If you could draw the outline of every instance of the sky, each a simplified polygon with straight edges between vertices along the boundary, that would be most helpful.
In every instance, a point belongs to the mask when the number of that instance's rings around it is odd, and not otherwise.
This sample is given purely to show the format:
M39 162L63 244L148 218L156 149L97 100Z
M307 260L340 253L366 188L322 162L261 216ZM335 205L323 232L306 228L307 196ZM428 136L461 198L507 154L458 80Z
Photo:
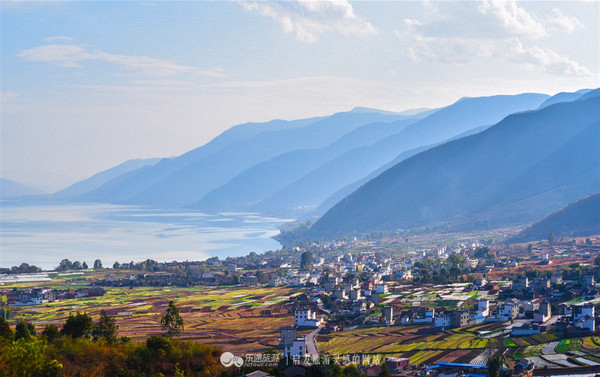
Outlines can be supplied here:
M600 86L600 1L461 1L300 1L281 2L253 1L138 1L0 2L1 30L1 97L0 176L52 192L130 159L176 156L204 144L235 124L327 115L361 106L393 111L446 106L462 97L531 92L552 94Z

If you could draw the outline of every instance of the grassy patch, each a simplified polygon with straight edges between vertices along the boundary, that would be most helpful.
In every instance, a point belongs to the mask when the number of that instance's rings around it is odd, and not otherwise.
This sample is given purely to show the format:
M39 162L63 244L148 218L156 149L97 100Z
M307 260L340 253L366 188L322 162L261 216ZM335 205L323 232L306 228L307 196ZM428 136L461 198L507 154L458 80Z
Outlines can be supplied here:
M560 343L556 346L555 351L558 353L565 353L569 351L569 345L571 341L571 339L564 339L560 341Z
M503 345L507 347L518 347L518 346L513 340L509 338L505 338L503 341Z

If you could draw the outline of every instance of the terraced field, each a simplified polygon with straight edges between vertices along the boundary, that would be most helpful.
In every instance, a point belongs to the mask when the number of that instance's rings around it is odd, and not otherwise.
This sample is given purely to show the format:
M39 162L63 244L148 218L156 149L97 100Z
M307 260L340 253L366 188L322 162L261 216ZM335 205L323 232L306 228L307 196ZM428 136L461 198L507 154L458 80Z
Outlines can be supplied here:
M279 327L293 324L293 316L288 313L289 308L286 302L292 297L300 294L300 290L280 287L273 288L215 287L195 286L190 288L164 287L108 288L105 296L72 299L35 306L18 307L12 308L16 315L14 319L24 319L33 323L40 329L46 324L53 323L62 324L71 312L85 312L95 319L103 308L110 315L116 317L120 335L136 339L143 339L150 335L162 333L159 321L170 300L174 300L184 320L185 330L180 338L208 342L236 353L263 352L267 347L276 345L279 337Z
M452 359L450 355L453 351L464 350L483 350L488 343L488 339L482 339L477 336L474 331L451 331L430 335L417 334L418 327L404 327L392 326L353 330L319 336L319 349L323 352L327 352L333 355L355 353L366 353L390 355L405 357L409 357L412 363L421 363L429 359ZM466 354L461 352L454 355L456 359Z

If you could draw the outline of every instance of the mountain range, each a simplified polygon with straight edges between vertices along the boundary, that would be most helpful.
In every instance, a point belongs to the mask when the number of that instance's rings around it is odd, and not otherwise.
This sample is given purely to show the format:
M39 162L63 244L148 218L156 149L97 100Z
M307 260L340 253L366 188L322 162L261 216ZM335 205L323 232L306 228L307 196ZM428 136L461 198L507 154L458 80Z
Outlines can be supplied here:
M538 110L510 115L497 124L480 133L449 142L427 150L397 164L361 187L336 205L315 223L305 235L310 239L335 237L342 234L363 233L375 230L394 230L428 226L443 226L452 229L471 229L530 223L541 218L575 200L600 191L600 98L595 90L582 96L580 100L553 104Z
M437 109L418 109L399 113L363 108L321 117L242 124L231 128L208 143L179 156L161 159L131 160L53 194L53 199L165 207L186 207L208 212L247 211L290 217L322 216L302 237L309 239L336 237L343 234L422 227L468 229L531 223L575 200L599 191L598 172L598 90L583 89L572 93L559 93L553 96L532 93L487 97L463 98L448 106Z
M0 178L0 198L4 199L6 198L26 196L37 195L43 194L42 190L10 179Z
M206 211L251 211L289 216L300 216L314 213L331 196L344 187L357 182L398 158L410 155L409 151L446 140L484 125L491 125L511 113L537 108L550 96L539 94L522 94L513 96L498 96L474 98L464 98L445 108L401 113L393 113L371 109L359 108L325 117L288 121L277 120L265 123L250 123L234 127L207 144L175 158L166 159L121 174L83 192L72 187L57 194L70 200L161 206L189 207Z
M553 233L557 237L563 236L572 237L583 237L600 234L600 192L581 199L580 199L553 213L529 226L508 241L512 243L536 241L548 239L549 234Z

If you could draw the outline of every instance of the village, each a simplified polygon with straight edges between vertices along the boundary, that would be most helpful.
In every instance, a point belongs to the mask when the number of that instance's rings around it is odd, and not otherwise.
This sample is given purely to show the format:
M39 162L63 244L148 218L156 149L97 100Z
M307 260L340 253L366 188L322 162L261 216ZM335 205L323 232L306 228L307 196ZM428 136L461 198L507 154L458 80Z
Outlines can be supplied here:
M47 272L39 275L54 282L59 276L60 284L38 286L36 282L16 283L16 275L4 274L0 280L0 292L5 310L12 313L12 318L26 319L25 311L51 304L85 309L76 301L93 298L102 302L103 296L118 288L133 291L142 287L219 289L223 287L246 289L289 289L280 300L261 301L259 296L210 310L190 308L190 312L199 311L218 313L230 308L256 310L239 316L272 318L274 326L265 330L269 337L258 339L258 346L277 348L282 356L301 362L328 355L343 364L357 360L352 358L360 354L360 365L367 374L377 375L382 367L372 362L378 358L394 375L441 374L457 370L476 372L478 365L484 367L490 358L501 355L511 361L511 366L525 372L541 368L571 368L600 366L600 338L594 336L600 323L600 285L596 283L600 270L600 248L598 240L584 239L565 242L486 246L482 241L458 242L406 252L393 252L394 242L359 240L305 246L223 260L212 258L203 262L183 262L159 263L149 260L142 263L127 263L96 271L91 279L81 271ZM453 345L436 345L428 340L466 335ZM236 350L251 355L260 349L240 344ZM379 342L362 343L363 336L376 336ZM126 328L126 318L119 318L122 328ZM197 339L190 333L187 339Z

